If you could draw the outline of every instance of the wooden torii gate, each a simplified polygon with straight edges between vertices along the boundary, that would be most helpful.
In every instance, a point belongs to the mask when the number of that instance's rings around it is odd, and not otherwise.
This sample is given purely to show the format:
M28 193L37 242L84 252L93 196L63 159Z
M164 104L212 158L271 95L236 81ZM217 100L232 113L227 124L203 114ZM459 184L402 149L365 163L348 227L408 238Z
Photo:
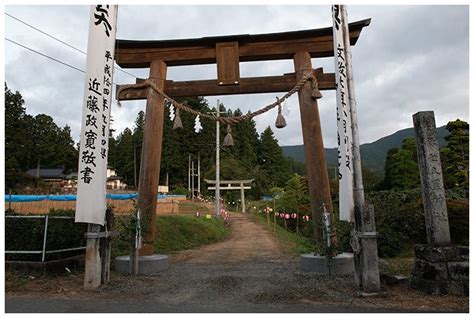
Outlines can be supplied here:
M315 222L315 236L322 241L321 221L324 207L328 209L332 219L332 205L317 101L312 94L315 83L320 90L336 89L334 73L324 73L322 68L313 69L310 58L330 57L334 55L332 26L326 28L269 34L224 36L174 40L150 41L116 40L115 60L121 68L150 68L148 81L171 97L202 96L240 94L286 92L290 90L307 75L313 74L313 80L305 83L298 92L306 166L312 215ZM155 235L155 222L156 200L160 170L164 106L164 97L150 87L140 87L121 90L118 86L116 98L120 101L146 99L146 118L141 157L138 206L146 223L144 233L144 243L139 255L153 255L153 242ZM293 59L295 72L278 76L240 78L239 62L273 60ZM166 80L167 67L188 65L209 64L217 63L217 78L208 80L186 81L176 81ZM370 18L349 24L351 46L355 44L363 28L370 24Z
M251 179L247 180L220 180L219 182L219 186L220 190L240 190L241 195L242 209L242 213L245 213L245 195L244 190L248 190L251 189L251 185L243 185L246 184L250 184L252 183L254 179ZM215 184L216 186L216 180L212 180L204 179L207 183L215 185L208 187L208 190L214 190L216 189ZM235 187L234 184L238 184ZM223 185L228 185L226 186L221 186Z

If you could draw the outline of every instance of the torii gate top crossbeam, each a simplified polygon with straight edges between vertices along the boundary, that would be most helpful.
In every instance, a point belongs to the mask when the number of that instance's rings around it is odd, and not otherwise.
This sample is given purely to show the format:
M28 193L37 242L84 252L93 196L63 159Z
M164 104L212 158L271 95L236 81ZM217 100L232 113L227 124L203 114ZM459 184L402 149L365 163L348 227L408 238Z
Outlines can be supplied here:
M333 38L333 31L331 27L316 29L267 34L218 36L189 39L180 39L153 41L130 40L116 39L115 59L118 65L123 68L148 68L153 60L159 60L165 62L167 66L191 65L216 63L218 59L218 48L237 55L239 62L286 59L292 59L295 53L299 51L306 51L313 57L329 57L334 55ZM370 19L349 23L350 39L351 46L356 43L363 28L370 24Z
M219 184L238 184L249 183L253 182L254 179L251 179L247 180L221 180L220 179ZM216 184L216 180L212 180L204 179L207 183L214 184Z

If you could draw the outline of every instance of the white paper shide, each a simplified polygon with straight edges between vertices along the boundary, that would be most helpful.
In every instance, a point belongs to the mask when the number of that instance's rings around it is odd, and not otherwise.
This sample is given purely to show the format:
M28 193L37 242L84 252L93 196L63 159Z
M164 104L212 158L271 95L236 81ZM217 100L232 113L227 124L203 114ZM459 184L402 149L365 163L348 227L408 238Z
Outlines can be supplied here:
M79 155L78 182L75 221L104 225L106 202L106 181L110 112L112 96L113 70L118 5L96 5L91 7L86 69L82 122Z

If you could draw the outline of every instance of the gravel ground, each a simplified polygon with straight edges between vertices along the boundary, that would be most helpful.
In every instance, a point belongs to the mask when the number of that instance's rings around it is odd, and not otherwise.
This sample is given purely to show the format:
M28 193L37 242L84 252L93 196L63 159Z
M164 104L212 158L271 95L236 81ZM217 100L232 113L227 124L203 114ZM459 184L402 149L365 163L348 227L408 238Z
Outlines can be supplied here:
M355 287L353 276L326 276L302 271L299 267L299 257L292 253L260 225L253 222L246 216L233 214L230 221L232 233L226 241L191 250L183 251L170 256L171 265L169 269L156 276L142 276L134 277L113 272L110 284L91 292L82 290L83 275L79 274L64 277L32 279L21 284L17 284L6 282L6 307L14 311L13 304L35 300L44 302L54 300L84 302L88 301L121 303L122 307L117 306L115 311L123 311L146 312L146 308L151 312L276 312L349 312L388 312L446 311L465 312L469 310L469 300L465 297L446 296L442 297L426 296L405 286L391 287L384 287L382 293L373 297L360 297ZM122 306L127 303L139 304L138 309L128 306L128 311Z

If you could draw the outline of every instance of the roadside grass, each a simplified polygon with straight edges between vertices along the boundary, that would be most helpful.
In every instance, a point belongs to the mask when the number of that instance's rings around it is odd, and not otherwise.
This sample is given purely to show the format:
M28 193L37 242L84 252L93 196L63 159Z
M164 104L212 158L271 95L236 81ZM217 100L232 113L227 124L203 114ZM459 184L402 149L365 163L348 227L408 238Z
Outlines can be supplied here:
M208 219L202 216L199 218L189 215L166 215L164 216L158 216L156 220L156 236L154 244L155 248L155 253L172 253L182 250L189 249L216 242L224 240L229 235L230 231L225 225L221 219L212 218ZM129 219L125 218L121 218L116 224L116 229L120 234L118 238L113 242L112 257L130 254L130 235L127 229Z
M297 233L288 231L280 226L274 224L272 220L268 226L266 220L267 219L255 214L251 214L251 218L256 222L262 224L272 235L278 239L279 243L287 249L291 253L297 255L305 253L310 253L316 251L316 246L312 240L305 237Z
M273 235L277 238L280 243L284 246L293 254L314 253L317 249L317 245L311 240L296 233L288 231L282 227L274 224L272 220L268 226L265 219L259 215L253 214L251 216L254 221L261 224ZM414 249L413 244L410 243L405 245L398 256L389 258L380 258L380 270L386 271L396 275L401 275L409 277L413 268L415 260Z
M193 216L196 211L198 211L203 215L209 213L213 214L212 213L212 211L205 204L198 202L194 203L188 200L187 201L183 201L179 202L179 214L193 214Z

